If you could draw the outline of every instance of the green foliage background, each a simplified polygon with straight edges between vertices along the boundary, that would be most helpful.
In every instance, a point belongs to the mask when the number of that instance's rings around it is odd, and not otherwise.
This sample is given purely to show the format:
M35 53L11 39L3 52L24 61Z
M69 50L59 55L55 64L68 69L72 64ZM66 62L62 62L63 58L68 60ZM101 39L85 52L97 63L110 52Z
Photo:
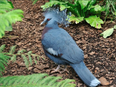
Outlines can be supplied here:
M23 15L23 11L19 9L13 10L13 6L11 2L6 0L0 0L0 38L1 38L5 35L5 31L12 31L12 23L14 23L18 21L22 21Z
M46 9L53 6L59 6L61 11L65 9L67 9L68 12L66 13L71 12L72 14L73 15L69 16L69 22L75 22L76 24L85 20L85 21L91 25L91 26L99 29L101 28L101 24L102 24L104 23L102 19L100 18L101 12L105 11L103 10L105 9L100 6L101 5L96 4L96 0L74 0L74 2L70 2L69 0L65 1L61 0L49 0L51 1L44 4L46 5L40 6L44 9ZM92 19L92 23L91 21Z
M19 76L13 76L1 77L0 80L0 87L74 87L77 86L73 83L76 81L70 79L62 80L62 78L61 77L49 76L47 76L49 75L44 73L42 74L35 74L29 75L23 76L25 75Z

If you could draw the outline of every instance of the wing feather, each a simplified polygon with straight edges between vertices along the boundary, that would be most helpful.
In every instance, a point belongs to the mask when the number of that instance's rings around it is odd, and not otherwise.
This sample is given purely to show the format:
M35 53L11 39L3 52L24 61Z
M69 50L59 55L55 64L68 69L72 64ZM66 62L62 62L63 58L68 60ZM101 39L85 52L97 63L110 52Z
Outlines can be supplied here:
M50 31L45 34L43 39L42 42L43 45L45 50L54 55L54 56L58 56L58 55L62 54L61 59L68 61L71 63L80 63L78 62L83 61L84 57L83 51L79 48L73 39L66 31L62 29L57 29L59 30L55 29L51 29Z

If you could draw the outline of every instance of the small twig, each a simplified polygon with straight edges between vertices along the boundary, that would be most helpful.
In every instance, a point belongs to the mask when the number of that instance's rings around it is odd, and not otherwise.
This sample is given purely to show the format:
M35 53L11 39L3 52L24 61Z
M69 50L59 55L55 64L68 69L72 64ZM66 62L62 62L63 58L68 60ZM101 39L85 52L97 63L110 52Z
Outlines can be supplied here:
M6 38L13 39L19 38L19 36L10 35L6 35L2 37Z

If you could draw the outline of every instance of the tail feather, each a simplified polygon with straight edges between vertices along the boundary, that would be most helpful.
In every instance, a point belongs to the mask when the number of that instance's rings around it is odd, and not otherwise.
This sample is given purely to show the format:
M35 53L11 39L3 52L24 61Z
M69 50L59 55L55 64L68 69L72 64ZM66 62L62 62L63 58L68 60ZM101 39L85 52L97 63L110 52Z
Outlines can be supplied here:
M82 62L78 64L70 64L76 72L78 75L82 80L85 84L91 87L94 87L98 85L99 83L100 85L100 82L90 71L86 66L84 63L85 62Z

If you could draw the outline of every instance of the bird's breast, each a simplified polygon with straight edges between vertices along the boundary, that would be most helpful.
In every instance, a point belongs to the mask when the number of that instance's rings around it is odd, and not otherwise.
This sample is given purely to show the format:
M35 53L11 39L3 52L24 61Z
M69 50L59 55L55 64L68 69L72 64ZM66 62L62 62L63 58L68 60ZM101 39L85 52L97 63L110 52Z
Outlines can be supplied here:
M46 33L51 29L53 28L51 27L45 27L43 31L41 39L45 38L44 37L45 32Z

